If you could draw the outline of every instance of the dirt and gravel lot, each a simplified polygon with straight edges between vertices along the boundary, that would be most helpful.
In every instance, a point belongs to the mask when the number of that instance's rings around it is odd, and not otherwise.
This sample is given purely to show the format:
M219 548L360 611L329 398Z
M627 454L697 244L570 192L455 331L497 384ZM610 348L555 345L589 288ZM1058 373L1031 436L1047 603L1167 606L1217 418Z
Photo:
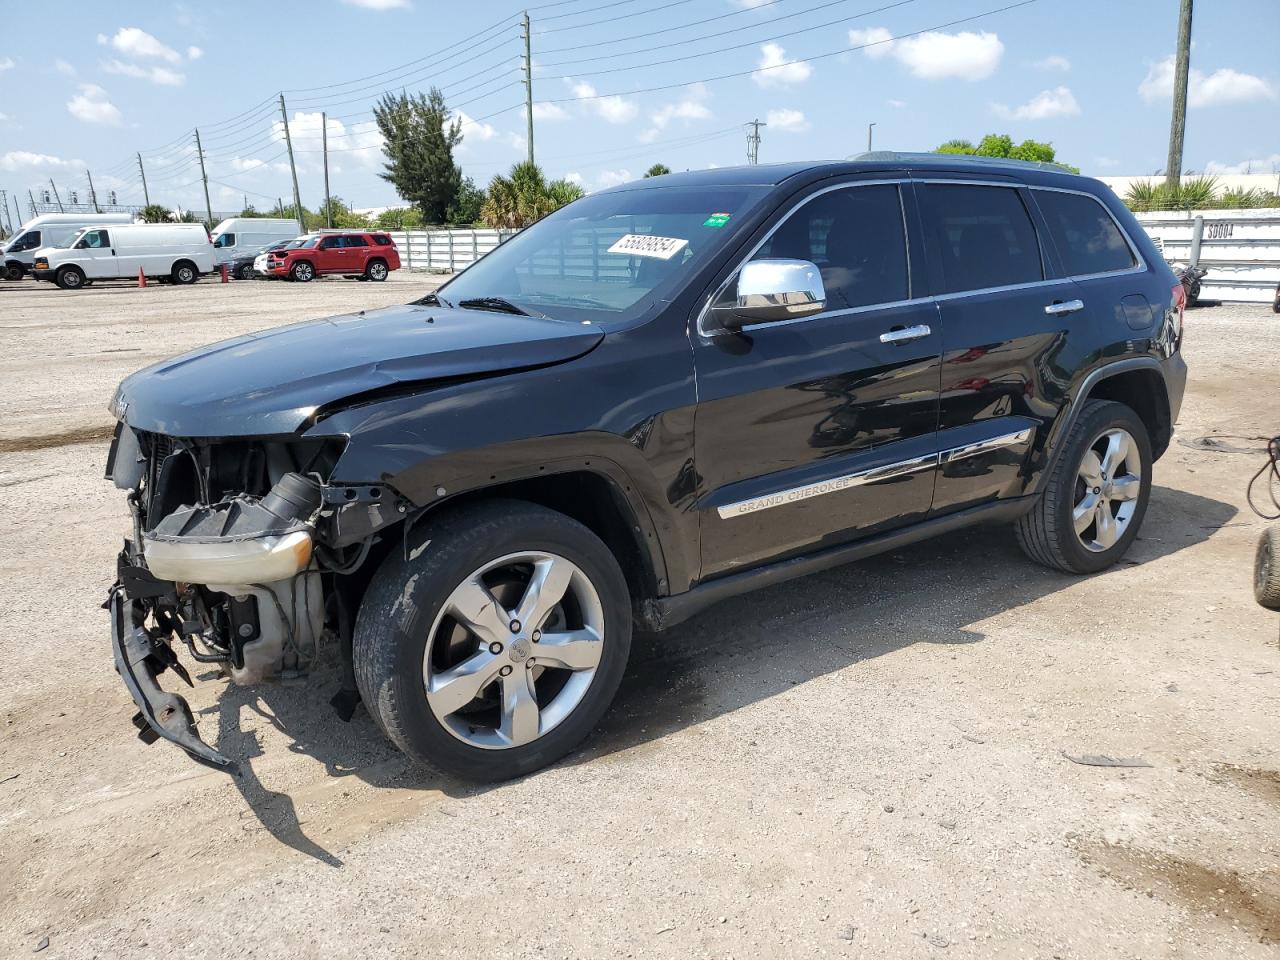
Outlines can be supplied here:
M247 762L237 780L195 765L176 749L137 742L128 723L134 709L112 669L102 602L128 516L121 496L102 479L110 392L131 369L202 342L303 318L405 301L429 290L430 278L399 274L384 285L336 281L59 291L29 282L0 285L1 371L7 414L0 423L0 645L0 955L60 957L502 957L1267 958L1280 952L1280 621L1251 602L1250 562L1261 523L1244 505L1245 482L1261 461L1261 437L1280 432L1280 319L1261 308L1219 307L1190 314L1186 347L1192 377L1174 445L1158 466L1149 517L1126 563L1098 577L1072 578L1029 565L1004 529L962 533L732 601L660 638L640 641L618 703L583 749L552 769L510 784L476 788L413 766L387 745L363 711L343 725L326 705L338 682L331 668L309 686L240 690L209 679L190 695L206 739ZM1148 767L1114 768L1077 765L1064 754L1141 759Z

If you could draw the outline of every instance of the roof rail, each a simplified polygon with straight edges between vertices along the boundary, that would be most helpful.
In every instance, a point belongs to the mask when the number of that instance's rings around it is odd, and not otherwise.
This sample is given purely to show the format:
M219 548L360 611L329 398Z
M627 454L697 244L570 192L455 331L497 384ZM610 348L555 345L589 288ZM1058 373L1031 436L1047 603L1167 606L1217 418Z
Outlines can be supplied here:
M851 161L876 162L953 161L978 165L1007 166L1022 168L1028 168L1059 172L1074 173L1071 169L1061 163L1041 161L1033 161L965 154L945 154L930 152L873 151L852 155L846 158Z

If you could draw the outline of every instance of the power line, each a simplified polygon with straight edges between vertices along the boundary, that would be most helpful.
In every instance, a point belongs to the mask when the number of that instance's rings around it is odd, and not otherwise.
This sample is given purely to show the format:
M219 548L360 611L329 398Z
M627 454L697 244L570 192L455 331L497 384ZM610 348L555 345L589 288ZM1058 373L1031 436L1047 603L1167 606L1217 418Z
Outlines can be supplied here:
M732 51L789 38L880 13L915 2L917 0L896 0L880 7L806 27L768 37L666 59L589 71L576 71L570 74L548 76L541 79L552 80L596 76L641 69L704 58L710 55ZM862 48L850 46L844 50L854 50ZM827 6L845 0L832 0Z
M759 67L648 87L582 96L568 97L537 101L539 103L569 103L603 99L616 96L627 96L682 88L698 83L712 82L767 72L800 63L813 62L951 27L1032 4L1039 0L1021 0L1011 4L882 40L874 41L859 45L846 46L836 50L803 58L795 58L770 67Z
M538 35L542 35L586 28L603 24L611 24L617 21L652 14L671 7L691 2L693 0L669 0L667 2L655 7L630 13L620 14L604 19L575 24L538 31Z
M597 5L588 10L565 13L539 18L539 22L545 23L570 17L580 16L586 13L593 13L630 3L639 2L639 0L613 0L613 2Z

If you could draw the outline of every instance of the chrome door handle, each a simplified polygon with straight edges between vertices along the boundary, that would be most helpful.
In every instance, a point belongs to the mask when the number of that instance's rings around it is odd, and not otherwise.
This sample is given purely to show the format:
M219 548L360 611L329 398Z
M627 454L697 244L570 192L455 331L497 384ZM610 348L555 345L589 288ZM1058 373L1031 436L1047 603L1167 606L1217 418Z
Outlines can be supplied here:
M1072 300L1055 302L1044 307L1044 312L1049 315L1065 315L1085 309L1082 300L1076 299Z
M926 337L931 334L931 328L927 325L921 324L903 328L893 329L880 335L880 341L885 344L896 344L905 343Z

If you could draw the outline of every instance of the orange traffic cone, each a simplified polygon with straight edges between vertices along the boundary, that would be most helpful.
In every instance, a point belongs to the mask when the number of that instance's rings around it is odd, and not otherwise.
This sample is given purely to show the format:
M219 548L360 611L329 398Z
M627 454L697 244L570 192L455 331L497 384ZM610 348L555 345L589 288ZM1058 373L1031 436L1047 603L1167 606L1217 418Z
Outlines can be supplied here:
M145 288L147 284L145 273L143 268L140 267L138 277L138 287Z

